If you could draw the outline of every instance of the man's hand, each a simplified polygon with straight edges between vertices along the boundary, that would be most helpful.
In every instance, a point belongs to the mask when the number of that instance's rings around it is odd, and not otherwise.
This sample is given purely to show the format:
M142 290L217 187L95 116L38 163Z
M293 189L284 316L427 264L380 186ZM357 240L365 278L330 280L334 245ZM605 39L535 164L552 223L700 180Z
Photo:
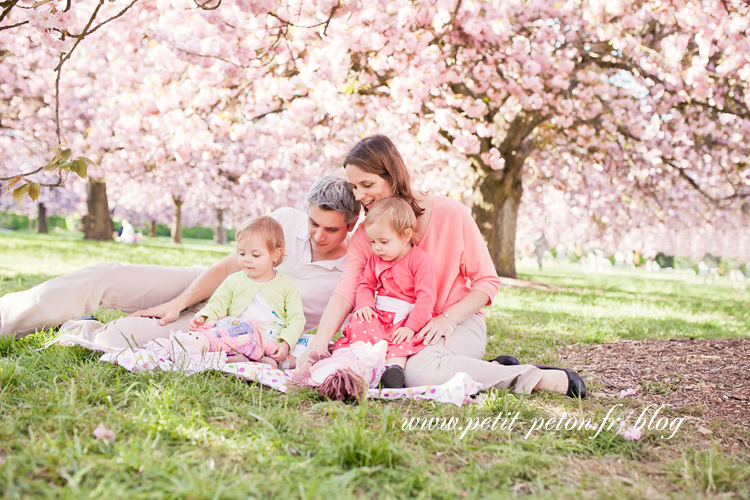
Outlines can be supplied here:
M413 330L407 327L401 327L393 332L390 342L392 344L397 344L403 342L412 338L416 334Z
M290 346L285 340L281 340L277 345L276 349L267 356L273 359L278 363L282 362L287 358L290 351Z
M357 310L353 313L353 317L362 321L370 323L373 318L376 314L373 308L367 306L361 308Z
M137 311L131 314L131 316L140 317L145 317L160 318L159 325L164 326L169 323L173 322L179 318L181 311L180 307L171 301L146 309Z

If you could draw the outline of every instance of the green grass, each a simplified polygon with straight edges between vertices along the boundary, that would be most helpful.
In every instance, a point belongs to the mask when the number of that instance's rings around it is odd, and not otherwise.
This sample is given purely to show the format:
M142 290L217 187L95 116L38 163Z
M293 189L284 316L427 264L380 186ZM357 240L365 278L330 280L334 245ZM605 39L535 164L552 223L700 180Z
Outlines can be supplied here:
M556 348L577 343L599 343L627 340L690 338L734 338L747 337L750 331L750 312L747 308L747 292L740 293L725 281L718 284L704 284L700 279L686 280L670 274L650 274L643 272L620 273L613 275L588 275L571 272L549 271L543 273L524 274L519 277L564 287L571 291L551 293L527 289L503 288L495 298L488 315L488 328L498 335L492 335L488 348L490 352L505 351L526 359L530 356L550 361L554 360Z
M440 498L699 498L703 497L746 498L750 495L750 458L746 453L730 452L686 423L669 442L648 431L640 441L631 442L606 429L594 439L591 431L530 431L533 420L566 414L600 420L614 404L625 402L629 409L640 409L638 402L595 398L580 402L548 393L519 397L502 390L489 391L477 403L458 408L452 405L411 400L388 402L373 400L357 405L328 402L307 391L284 394L219 373L210 372L187 376L177 373L131 373L111 364L99 363L97 354L82 349L56 346L37 351L53 332L41 332L20 340L0 339L0 491L8 498ZM710 338L748 336L750 320L744 306L748 297L736 295L731 286L688 283L670 277L627 274L606 277L547 271L525 277L577 289L555 294L523 289L502 289L488 312L489 353L512 353L527 361L559 363L556 350L562 346L629 339ZM76 237L0 233L0 294L8 293L96 262L109 261L172 265L208 265L228 254L231 248L204 244L177 246L160 240L136 246L83 242ZM514 430L401 429L411 417L445 419L494 419L500 414L519 416ZM95 439L93 431L101 422L117 434L114 443ZM647 389L659 395L674 389L665 382ZM750 437L744 430L734 430L747 442Z

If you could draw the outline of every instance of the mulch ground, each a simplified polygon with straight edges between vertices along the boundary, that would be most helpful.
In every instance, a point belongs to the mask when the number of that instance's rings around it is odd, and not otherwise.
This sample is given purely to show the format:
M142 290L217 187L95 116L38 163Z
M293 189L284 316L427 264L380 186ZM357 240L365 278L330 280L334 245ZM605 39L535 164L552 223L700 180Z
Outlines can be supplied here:
M704 340L676 339L668 341L625 341L596 345L584 350L567 349L560 354L570 365L580 371L586 380L590 379L599 381L602 385L597 384L593 396L619 397L621 389L636 389L637 395L628 397L647 403L664 404L678 412L683 411L697 420L708 422L719 419L750 429L750 338L740 339L716 339Z

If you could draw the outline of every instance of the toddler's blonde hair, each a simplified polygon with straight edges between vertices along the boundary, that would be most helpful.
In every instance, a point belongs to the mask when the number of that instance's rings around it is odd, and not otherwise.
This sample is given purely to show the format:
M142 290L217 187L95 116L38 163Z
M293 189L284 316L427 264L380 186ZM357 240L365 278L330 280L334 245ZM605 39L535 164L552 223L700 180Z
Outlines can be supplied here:
M409 228L412 232L412 239L416 233L416 217L410 205L405 201L399 198L394 197L390 197L381 200L374 204L367 213L364 223L365 227L382 222L387 222L396 234L403 236Z
M235 237L238 247L247 237L256 236L261 237L266 243L268 251L272 254L281 248L281 255L277 261L274 261L274 266L278 266L283 260L285 256L285 241L283 229L279 222L269 216L258 216L244 219L240 224L236 231Z

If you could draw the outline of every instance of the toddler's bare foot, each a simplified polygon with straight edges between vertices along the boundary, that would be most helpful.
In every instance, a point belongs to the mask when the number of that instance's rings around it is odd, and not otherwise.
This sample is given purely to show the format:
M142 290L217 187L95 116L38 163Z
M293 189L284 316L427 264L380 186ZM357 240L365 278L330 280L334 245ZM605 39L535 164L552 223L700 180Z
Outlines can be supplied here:
M231 355L227 356L227 363L243 362L250 361L247 357L241 354L234 354L236 355Z
M258 361L261 363L267 364L273 367L274 368L278 368L278 363L273 359L269 357L265 356Z

